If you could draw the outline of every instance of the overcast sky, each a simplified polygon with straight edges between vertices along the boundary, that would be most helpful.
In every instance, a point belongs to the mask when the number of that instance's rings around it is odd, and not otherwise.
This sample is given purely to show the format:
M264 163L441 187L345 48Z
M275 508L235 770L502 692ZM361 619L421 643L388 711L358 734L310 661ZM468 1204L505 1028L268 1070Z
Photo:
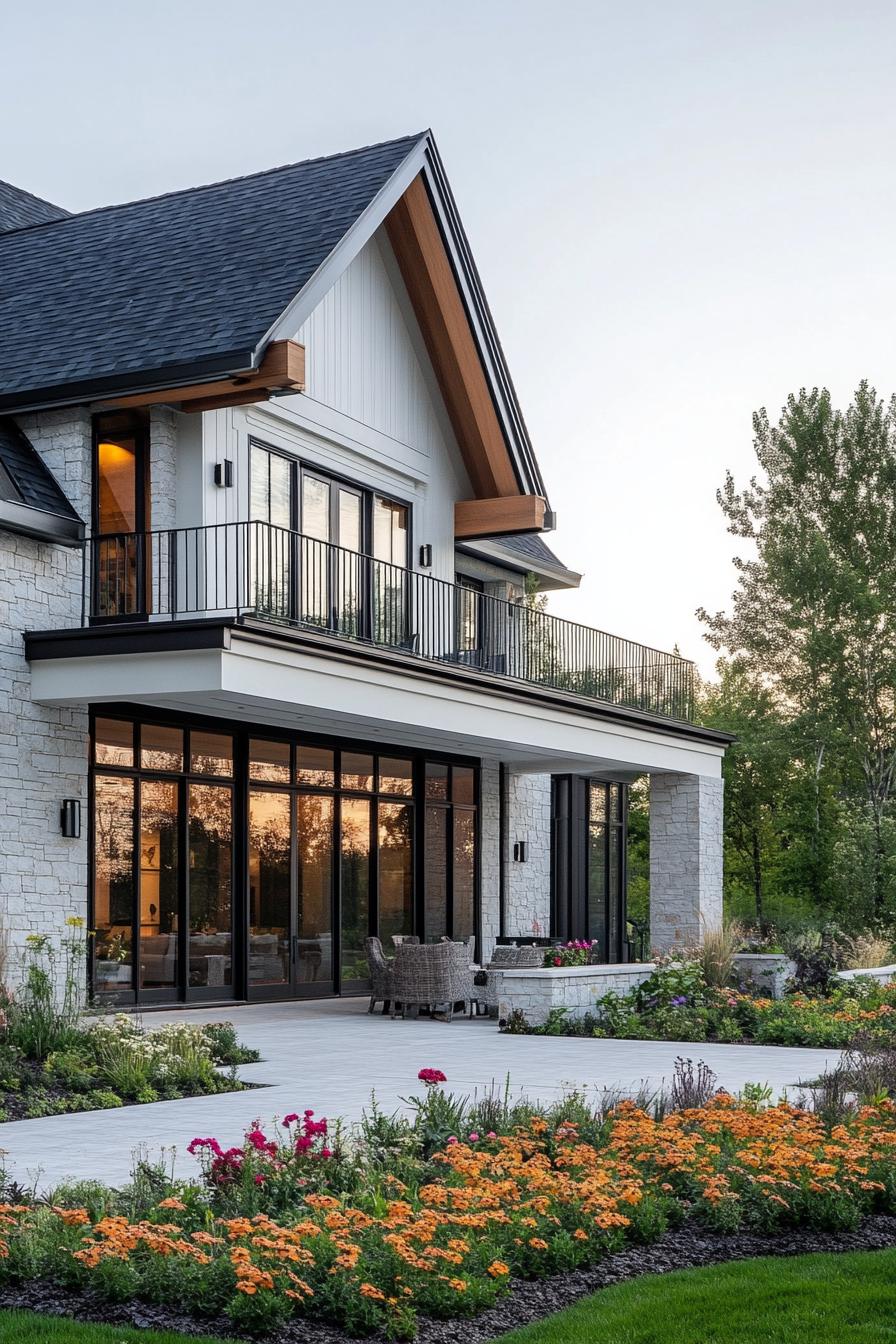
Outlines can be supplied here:
M728 466L742 479L752 470L751 411L762 404L775 414L792 388L825 383L843 401L864 375L888 395L896 386L894 362L896 173L896 4L813 0L691 2L472 0L336 0L328 5L238 0L86 0L0 1L4 76L0 88L0 176L74 210L130 199L433 128L461 210L559 520L552 543L564 562L586 574L580 592L551 598L551 610L664 648L673 646L713 668L693 609L725 606L733 584L732 547L714 496Z

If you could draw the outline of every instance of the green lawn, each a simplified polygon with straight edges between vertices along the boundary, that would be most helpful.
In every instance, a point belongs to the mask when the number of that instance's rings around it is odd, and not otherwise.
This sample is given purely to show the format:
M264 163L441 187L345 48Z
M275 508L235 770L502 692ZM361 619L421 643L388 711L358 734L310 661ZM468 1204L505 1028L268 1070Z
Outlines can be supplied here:
M896 1250L877 1252L757 1260L665 1275L645 1276L605 1290L544 1321L501 1337L502 1344L647 1344L896 1344Z
M122 1326L105 1326L72 1322L23 1311L0 1311L0 1341L4 1344L96 1344L227 1344L219 1338L186 1336L165 1331L136 1330Z

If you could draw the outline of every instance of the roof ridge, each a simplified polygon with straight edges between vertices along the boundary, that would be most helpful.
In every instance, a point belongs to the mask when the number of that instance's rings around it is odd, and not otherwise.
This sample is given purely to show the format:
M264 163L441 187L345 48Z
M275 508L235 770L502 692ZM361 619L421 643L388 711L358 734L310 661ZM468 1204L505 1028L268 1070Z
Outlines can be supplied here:
M25 232L54 227L87 217L139 205L152 203L180 196L186 196L276 174L292 169L343 159L406 142L410 145L420 140L430 132L426 130L419 132L328 155L319 156L190 187L177 189L133 200L95 207L79 212L70 212L61 218L38 222L0 233L0 245L4 238Z

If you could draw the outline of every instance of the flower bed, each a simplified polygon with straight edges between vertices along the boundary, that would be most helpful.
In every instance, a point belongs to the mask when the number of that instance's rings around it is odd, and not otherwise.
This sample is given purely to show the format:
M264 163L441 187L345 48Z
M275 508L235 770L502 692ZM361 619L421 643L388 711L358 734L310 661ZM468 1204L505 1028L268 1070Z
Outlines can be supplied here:
M241 1046L230 1023L201 1026L182 1023L145 1031L131 1018L123 1015L84 1027L72 1026L44 1057L29 1057L17 1043L14 1032L0 1033L0 1122L244 1090L247 1086L236 1077L235 1066L258 1059L257 1053ZM227 1074L220 1071L221 1066L230 1066Z
M246 1086L236 1078L235 1066L257 1060L258 1053L241 1047L229 1022L202 1026L179 1024L144 1032L130 1017L102 1018L87 1026L82 1017L82 997L89 936L83 918L70 916L58 941L40 933L27 936L21 982L15 993L0 985L0 1122L241 1090ZM227 1076L219 1072L221 1066L231 1067Z
M707 986L698 962L671 962L656 969L644 982L624 995L608 994L596 1000L592 1010L574 1016L563 1009L555 1010L543 1024L530 1024L523 1015L515 1014L503 1023L503 1030L523 1034L572 1035L694 1042L748 1043L838 1049L849 1047L860 1037L887 1043L896 1041L896 982L884 984L870 977L841 982L827 997L795 993L778 1000L757 997L738 988Z
M411 1337L418 1313L442 1319L475 1315L506 1293L512 1277L536 1279L593 1264L628 1242L646 1243L685 1223L720 1236L741 1228L763 1233L790 1228L851 1229L867 1214L896 1210L896 1108L888 1100L842 1114L831 1126L807 1110L718 1094L702 1104L653 1113L629 1100L603 1113L572 1096L546 1112L492 1097L470 1105L445 1093L432 1075L410 1121L372 1111L353 1141L311 1111L289 1115L275 1129L252 1126L239 1146L226 1148L216 1138L198 1138L189 1146L202 1164L198 1181L171 1183L145 1172L129 1190L116 1194L94 1184L57 1191L48 1203L9 1200L0 1210L0 1291L36 1281L52 1282L111 1302L139 1298L214 1319L223 1314L237 1331L273 1332L293 1317L329 1322L351 1333ZM694 1101L706 1080L687 1072L678 1079Z

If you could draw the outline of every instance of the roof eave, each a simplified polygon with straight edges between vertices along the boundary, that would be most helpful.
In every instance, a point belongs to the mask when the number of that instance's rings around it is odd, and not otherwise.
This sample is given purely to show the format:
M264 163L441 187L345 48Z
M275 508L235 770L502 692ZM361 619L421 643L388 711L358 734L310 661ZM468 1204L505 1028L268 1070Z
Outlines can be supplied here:
M232 375L247 372L253 368L254 351L243 348L210 358L203 358L190 362L80 380L39 389L30 389L17 392L0 392L0 412L5 414L30 412L81 404L108 399L112 394L146 393L186 386L202 380L226 379Z
M72 547L84 545L85 529L83 522L75 516L63 515L40 509L18 502L0 498L0 528L41 540Z

